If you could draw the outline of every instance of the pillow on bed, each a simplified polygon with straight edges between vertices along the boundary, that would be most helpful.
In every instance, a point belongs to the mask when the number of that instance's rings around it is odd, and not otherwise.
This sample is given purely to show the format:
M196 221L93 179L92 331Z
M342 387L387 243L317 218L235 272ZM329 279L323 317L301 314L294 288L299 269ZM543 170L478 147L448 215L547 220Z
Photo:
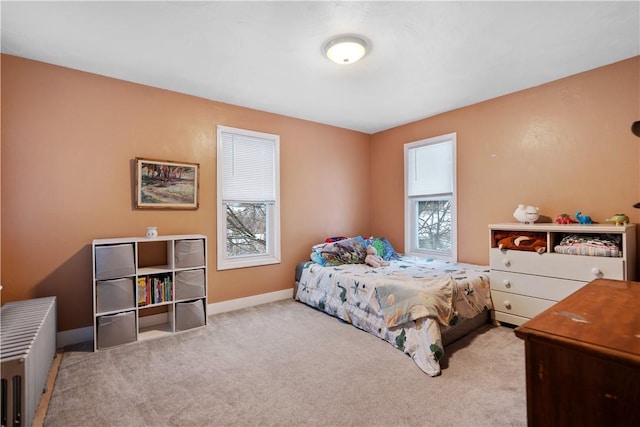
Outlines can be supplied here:
M378 255L382 257L385 261L401 259L399 255L394 249L391 244L386 238L382 237L379 238L371 236L366 241L367 246L370 245L376 248Z
M319 244L312 247L311 260L319 264L326 266L332 266L344 264L350 264L363 263L366 256L366 252L367 242L360 236L345 239L334 242Z

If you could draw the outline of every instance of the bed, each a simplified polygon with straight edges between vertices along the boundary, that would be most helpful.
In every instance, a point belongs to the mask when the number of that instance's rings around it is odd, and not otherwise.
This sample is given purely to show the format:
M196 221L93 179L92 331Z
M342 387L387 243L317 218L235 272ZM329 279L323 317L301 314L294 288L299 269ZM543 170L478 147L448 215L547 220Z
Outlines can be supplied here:
M423 258L398 255L384 238L365 238L359 237L328 241L313 247L310 260L297 265L294 299L334 316L388 342L411 357L420 369L430 376L437 376L441 374L440 362L446 345L488 322L491 305L488 267ZM381 248L378 252L390 265L376 268L363 264L366 248L369 244Z

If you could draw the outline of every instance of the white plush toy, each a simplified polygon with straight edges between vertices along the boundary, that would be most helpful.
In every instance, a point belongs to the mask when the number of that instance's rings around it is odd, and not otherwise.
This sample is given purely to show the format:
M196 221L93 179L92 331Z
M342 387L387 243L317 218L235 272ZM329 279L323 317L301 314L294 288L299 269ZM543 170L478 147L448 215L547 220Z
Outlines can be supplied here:
M539 208L532 206L526 206L523 204L519 204L513 214L514 218L516 218L519 222L524 224L526 223L533 224L539 217Z
M383 266L388 266L389 262L383 260L382 256L377 255L377 251L375 247L371 245L367 247L366 252L367 254L365 258L365 264L377 268Z
M513 215L516 220L521 223L526 223L526 208L524 204L519 204L515 211L514 211Z

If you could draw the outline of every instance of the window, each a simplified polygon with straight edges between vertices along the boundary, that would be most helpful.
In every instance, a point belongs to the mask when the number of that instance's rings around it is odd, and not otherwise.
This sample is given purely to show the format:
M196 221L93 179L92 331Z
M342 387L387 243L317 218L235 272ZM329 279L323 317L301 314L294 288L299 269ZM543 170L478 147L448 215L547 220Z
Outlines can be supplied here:
M457 261L455 170L456 133L445 135L405 144L404 148L405 160L405 252L410 255L419 256L429 256Z
M218 270L273 264L280 262L279 168L279 136L217 125L217 248Z

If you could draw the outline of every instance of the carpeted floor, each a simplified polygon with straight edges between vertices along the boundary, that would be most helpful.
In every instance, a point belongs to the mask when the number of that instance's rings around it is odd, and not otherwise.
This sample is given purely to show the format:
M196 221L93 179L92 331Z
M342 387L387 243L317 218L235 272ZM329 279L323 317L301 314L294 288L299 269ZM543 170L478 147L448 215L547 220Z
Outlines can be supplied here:
M526 404L524 366L524 343L514 336L513 329L489 325L447 347L442 376L432 378L423 373L410 358L387 343L325 314L292 300L286 300L210 317L207 327L94 353L90 342L67 349L62 360L45 420L45 426L415 426L526 426Z

